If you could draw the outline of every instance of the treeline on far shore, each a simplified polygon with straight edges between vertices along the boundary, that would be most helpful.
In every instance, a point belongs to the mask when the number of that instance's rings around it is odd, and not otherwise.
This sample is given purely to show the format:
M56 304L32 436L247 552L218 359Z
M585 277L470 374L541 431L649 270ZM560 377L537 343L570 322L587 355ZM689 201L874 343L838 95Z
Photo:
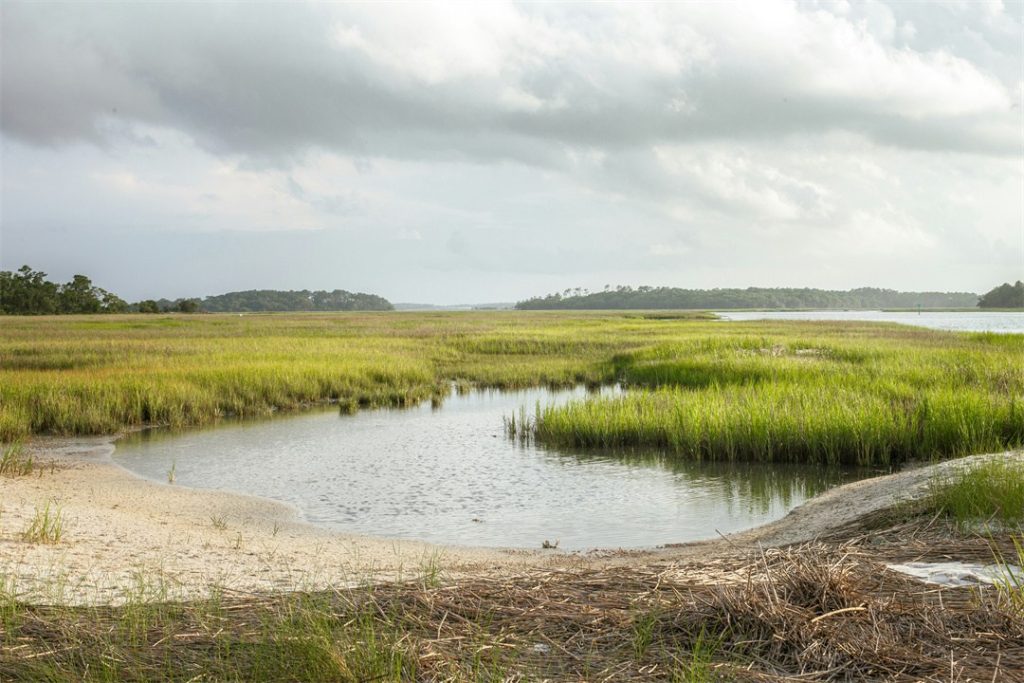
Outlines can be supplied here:
M730 309L886 309L945 308L1011 308L1024 307L1024 284L1018 281L1015 285L1005 284L982 296L967 292L906 292L875 288L859 288L846 291L805 288L688 289L643 286L636 288L627 286L607 287L602 291L594 292L578 288L518 302L515 308L523 310L687 309L713 310Z
M89 277L76 274L69 283L56 283L47 279L47 274L25 265L15 271L0 271L0 314L15 315L89 314L100 313L157 313L326 311L372 311L393 310L392 304L382 297L370 294L349 292L344 290L324 291L301 290L297 291L255 290L236 292L202 298L152 299L131 303L106 290L94 285Z

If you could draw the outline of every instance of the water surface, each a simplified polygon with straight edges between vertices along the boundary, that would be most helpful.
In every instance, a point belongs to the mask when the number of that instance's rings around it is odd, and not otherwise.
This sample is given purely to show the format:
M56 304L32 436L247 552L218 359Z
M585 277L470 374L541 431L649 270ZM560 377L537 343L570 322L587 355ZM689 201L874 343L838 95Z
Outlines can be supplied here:
M715 312L724 320L740 321L761 320L838 320L890 322L942 330L957 331L1015 333L1024 333L1024 312L973 311L965 312L922 311L918 312L886 311L859 311L827 310L823 311L724 311Z
M701 464L667 459L656 453L617 454L569 453L509 442L503 431L503 418L525 406L531 414L536 403L556 403L587 396L583 387L572 390L480 391L451 396L439 409L427 404L408 409L370 410L351 415L320 411L253 422L235 422L212 428L179 432L151 429L118 442L114 460L138 474L164 482L173 465L178 485L229 490L262 496L295 505L309 522L341 531L469 546L539 547L545 539L563 548L642 547L707 538L773 521L816 492L869 473L807 466Z

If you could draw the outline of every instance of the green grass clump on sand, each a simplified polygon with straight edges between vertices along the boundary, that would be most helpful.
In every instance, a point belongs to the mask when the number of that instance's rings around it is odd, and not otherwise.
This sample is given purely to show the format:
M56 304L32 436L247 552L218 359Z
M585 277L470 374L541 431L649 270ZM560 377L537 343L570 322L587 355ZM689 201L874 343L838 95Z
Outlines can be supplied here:
M48 504L44 507L36 509L33 517L29 524L23 531L21 535L22 540L30 543L53 544L59 543L63 535L64 520L61 508Z
M873 323L775 321L724 323L689 314L645 316L634 312L470 312L249 315L7 317L0 328L0 442L35 434L102 434L144 424L180 426L210 422L226 416L257 416L334 400L347 412L374 406L405 406L428 400L441 403L452 385L508 388L623 382L630 392L619 398L596 398L543 410L530 421L530 437L554 446L653 447L678 457L765 461L798 461L886 465L912 458L945 457L1024 445L1024 335L960 334Z
M31 474L35 466L34 460L31 455L26 454L21 442L17 441L0 450L0 476L16 477Z
M1005 524L1019 524L1024 521L1024 460L1016 458L990 459L965 471L958 471L942 477L932 483L926 502L928 508L944 514L956 522L964 524L995 521Z

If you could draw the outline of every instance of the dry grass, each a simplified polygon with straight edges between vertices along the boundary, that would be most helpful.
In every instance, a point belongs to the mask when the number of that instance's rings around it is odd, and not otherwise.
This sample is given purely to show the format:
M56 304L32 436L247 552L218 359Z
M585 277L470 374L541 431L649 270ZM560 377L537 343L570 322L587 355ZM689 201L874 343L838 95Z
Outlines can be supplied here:
M8 680L313 680L332 681L383 680L926 681L1019 681L1024 670L1024 616L1000 601L995 591L936 589L884 569L856 544L810 544L755 556L742 571L743 580L717 585L702 584L671 567L638 567L600 570L536 571L510 578L473 578L436 586L422 581L324 593L271 596L233 596L202 603L141 607L67 608L22 605L0 633L0 669Z

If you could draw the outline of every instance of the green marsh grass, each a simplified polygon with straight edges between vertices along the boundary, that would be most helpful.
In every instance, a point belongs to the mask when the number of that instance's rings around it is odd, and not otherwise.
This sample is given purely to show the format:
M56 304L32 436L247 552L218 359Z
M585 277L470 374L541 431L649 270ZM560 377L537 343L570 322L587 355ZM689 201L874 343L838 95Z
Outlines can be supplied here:
M32 473L35 467L34 460L31 456L26 454L23 445L20 441L17 441L5 447L0 454L0 476L16 477L19 476L26 476Z
M593 448L650 447L687 458L887 466L914 459L943 458L1014 447L1024 443L1024 335L1004 335L998 339L878 326L794 326L790 330L764 325L764 333L705 336L616 355L617 377L633 390L620 397L589 399L539 410L531 423L535 439L554 446Z
M1024 536L1013 537L1014 553L1010 558L997 554L996 560L999 572L996 578L995 585L1000 601L1010 610L1019 615L1024 615Z
M675 457L773 462L796 461L887 466L910 459L948 457L1024 444L1024 335L960 334L873 323L770 321L732 323L709 321L696 314L648 317L634 312L468 312L268 315L8 317L0 329L0 439L8 441L35 434L104 434L142 425L182 426L206 423L230 416L258 416L330 401L344 413L375 406L408 406L429 400L439 405L452 388L599 385L620 382L629 389L622 397L593 397L559 408L543 408L528 419L518 415L513 433L561 447L657 448Z
M958 471L932 481L926 504L929 509L940 512L960 524L982 523L995 521L1005 525L1018 525L1024 522L1024 460L1013 458L988 460L965 471Z

